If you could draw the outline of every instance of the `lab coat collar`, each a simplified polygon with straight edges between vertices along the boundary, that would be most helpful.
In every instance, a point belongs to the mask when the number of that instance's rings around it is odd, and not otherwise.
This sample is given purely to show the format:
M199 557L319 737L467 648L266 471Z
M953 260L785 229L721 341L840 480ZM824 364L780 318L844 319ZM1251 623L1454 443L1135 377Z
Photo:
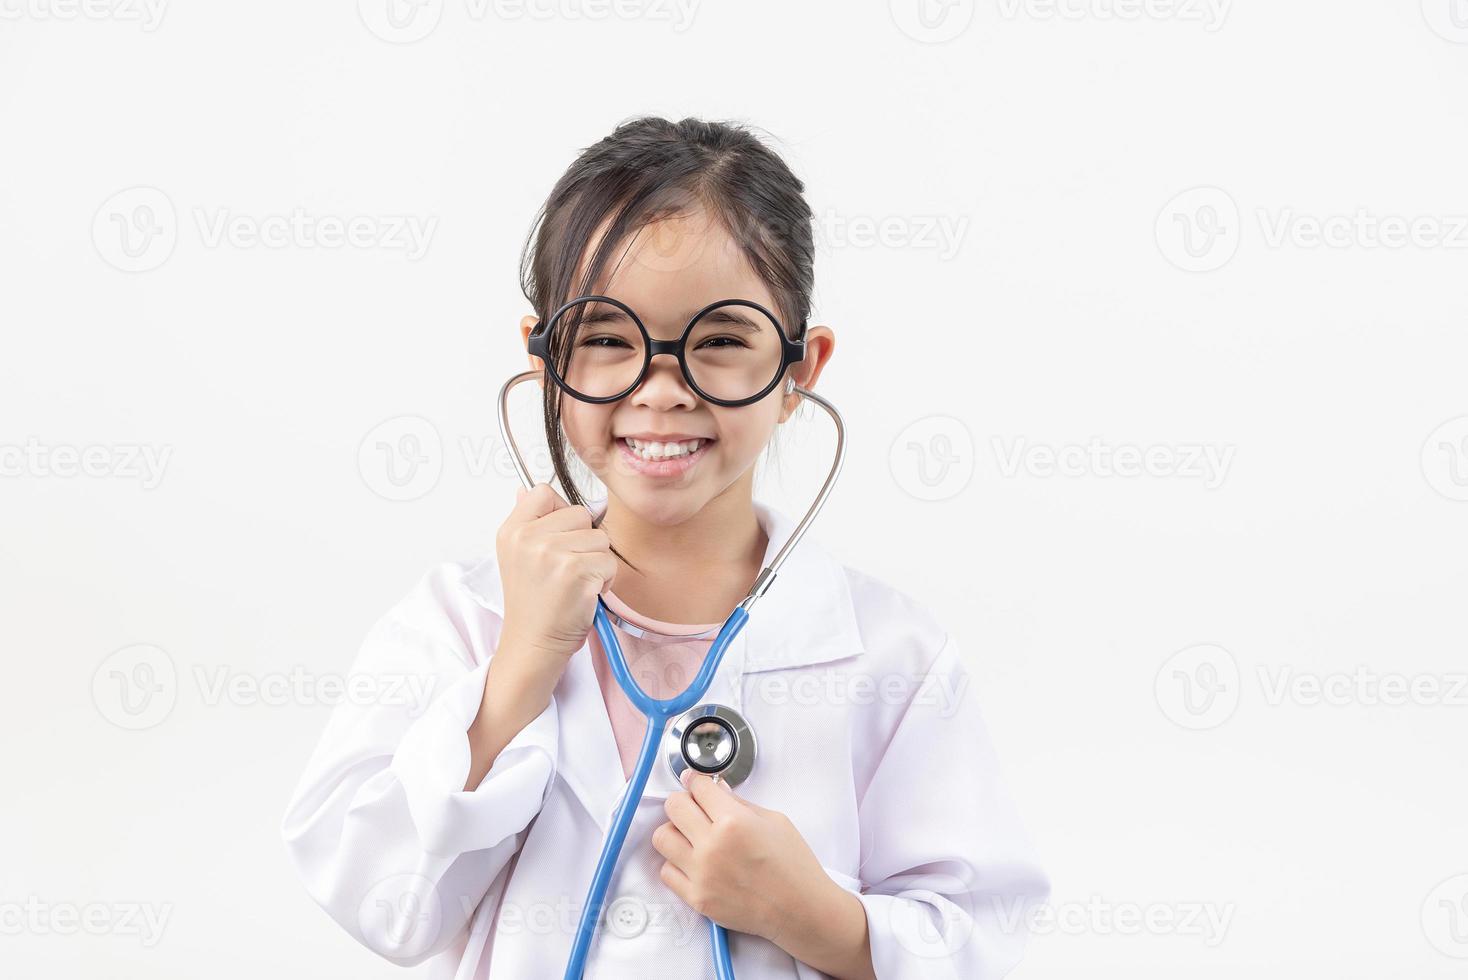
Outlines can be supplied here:
M801 667L859 655L864 653L845 567L807 535L792 550L765 594L754 603L745 626L729 647L703 701L742 707L742 673ZM593 649L588 639L573 656L556 689L561 745L559 771L605 831L626 785L609 718L592 662ZM462 583L478 603L503 618L503 593L497 560L493 554L467 571ZM753 503L756 516L769 539L761 567L768 566L795 528L795 521L757 498ZM679 787L660 757L644 792L644 797L664 798ZM604 513L608 500L604 497L585 504L595 517Z

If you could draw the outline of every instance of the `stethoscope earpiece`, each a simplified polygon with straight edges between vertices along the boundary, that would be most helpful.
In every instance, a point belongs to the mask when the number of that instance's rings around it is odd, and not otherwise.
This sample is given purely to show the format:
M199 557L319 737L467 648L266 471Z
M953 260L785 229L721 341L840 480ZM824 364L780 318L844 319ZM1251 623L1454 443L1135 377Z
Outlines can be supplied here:
M725 705L706 703L692 708L672 720L664 734L663 748L674 780L680 782L683 772L688 769L710 775L732 787L739 785L751 774L757 754L757 743L753 732L748 723L739 713Z

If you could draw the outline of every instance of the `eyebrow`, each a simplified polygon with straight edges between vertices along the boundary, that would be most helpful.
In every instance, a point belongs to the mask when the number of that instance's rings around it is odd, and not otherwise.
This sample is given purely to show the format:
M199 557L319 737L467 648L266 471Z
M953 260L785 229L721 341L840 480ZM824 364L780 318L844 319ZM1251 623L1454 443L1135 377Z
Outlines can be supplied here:
M751 316L746 307L736 306L722 306L710 311L704 320L741 332L752 334L763 332L765 322L764 318ZM600 301L588 304L582 319L623 319L627 316L620 308ZM700 306L683 311L678 321L685 325L704 307Z
M717 307L705 318L707 322L716 322L747 333L759 333L764 329L759 321L749 315L746 307L733 306ZM702 307L686 311L681 318L685 326Z

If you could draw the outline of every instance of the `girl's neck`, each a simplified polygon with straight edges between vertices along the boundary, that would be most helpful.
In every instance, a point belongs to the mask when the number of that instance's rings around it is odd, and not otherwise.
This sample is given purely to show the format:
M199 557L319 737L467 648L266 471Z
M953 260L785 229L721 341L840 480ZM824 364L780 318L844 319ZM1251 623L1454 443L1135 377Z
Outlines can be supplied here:
M670 527L646 521L609 494L605 516L599 525L607 530L616 549L638 564L640 572L620 561L612 589L629 607L653 619L682 624L721 623L744 597L759 571L769 541L759 522L748 490L740 494L737 486L715 498L688 520Z

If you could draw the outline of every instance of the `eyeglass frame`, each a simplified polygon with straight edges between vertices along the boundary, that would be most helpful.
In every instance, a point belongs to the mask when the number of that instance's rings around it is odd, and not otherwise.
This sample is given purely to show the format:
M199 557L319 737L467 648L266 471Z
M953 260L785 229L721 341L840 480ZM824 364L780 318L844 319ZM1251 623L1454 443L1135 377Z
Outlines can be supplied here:
M654 340L637 314L625 303L605 295L589 294L571 299L558 308L546 322L532 329L527 342L528 353L541 359L547 372L561 390L583 402L601 404L617 401L630 395L645 380L653 357L662 354L671 354L677 359L682 376L694 392L707 401L725 407L740 407L760 400L776 387L790 365L804 362L807 321L801 320L798 340L789 340L777 316L757 302L743 299L726 299L710 303L692 316L677 340L666 341ZM781 361L770 382L756 394L740 399L722 399L708 395L694 380L686 359L686 341L697 322L712 310L724 306L745 306L759 311L773 323L781 344ZM641 332L645 343L643 364L636 378L626 389L612 396L592 397L575 390L557 372L549 347L552 327L568 309L592 301L605 302L625 312Z

